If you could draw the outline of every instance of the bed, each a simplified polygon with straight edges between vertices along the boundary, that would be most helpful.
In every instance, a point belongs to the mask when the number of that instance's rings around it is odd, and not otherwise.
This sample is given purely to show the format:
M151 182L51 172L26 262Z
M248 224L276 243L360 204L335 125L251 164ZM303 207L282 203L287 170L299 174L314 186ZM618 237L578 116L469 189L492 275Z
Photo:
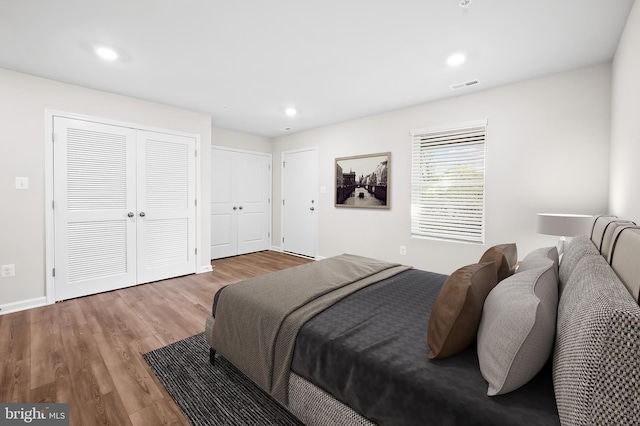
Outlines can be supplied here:
M577 237L569 243L562 262L544 259L552 251L544 248L524 257L524 269L509 277L512 270L494 289L532 274L540 276L540 262L549 265L546 276L553 274L555 302L548 314L553 320L549 352L525 384L490 398L483 365L486 339L478 339L453 355L438 359L427 359L430 349L427 337L432 310L449 277L359 256L343 255L227 286L215 295L212 316L207 320L206 331L213 361L216 350L307 425L369 424L392 425L456 424L535 425L608 423L611 419L628 424L640 424L637 412L639 382L640 308L637 304L637 272L629 259L640 253L640 230L631 225L612 233L606 254L629 283L621 281L596 247L595 239L602 239L600 222L590 236ZM483 318L478 330L486 329L491 322ZM615 374L604 370L603 364L614 365ZM602 340L615 342L603 347ZM501 273L496 261L496 276Z

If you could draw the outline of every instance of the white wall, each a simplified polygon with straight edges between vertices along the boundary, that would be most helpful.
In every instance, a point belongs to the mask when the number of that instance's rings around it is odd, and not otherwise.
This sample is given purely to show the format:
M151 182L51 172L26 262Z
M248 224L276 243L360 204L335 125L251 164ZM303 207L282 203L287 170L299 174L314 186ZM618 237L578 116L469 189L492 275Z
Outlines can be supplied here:
M638 58L640 15L637 5L632 12L614 62L614 94L611 102L611 66L605 64L330 126L272 140L212 126L210 116L0 69L0 264L16 264L16 278L0 278L0 307L41 300L45 297L44 117L46 108L199 134L202 142L201 167L201 225L199 252L203 254L200 266L208 266L210 235L209 215L210 143L242 149L273 153L274 165L280 161L282 151L317 145L320 159L320 185L329 188L319 199L319 255L325 257L348 252L407 263L423 269L449 273L462 264L474 262L488 245L510 241L517 241L521 256L537 246L554 244L556 238L534 234L535 213L544 211L590 213L608 212L609 133L613 140L611 211L640 221L640 206L629 190L617 190L626 182L637 182L640 172L633 166L637 156L640 120L633 116L639 109L640 89L634 75L640 71ZM488 118L487 183L487 236L485 246L449 243L410 238L410 129ZM391 210L337 209L333 206L334 157L392 151ZM281 239L280 218L280 168L274 168L273 244L277 247ZM30 190L15 190L14 179L18 176L30 177ZM610 129L609 107L612 103L614 112L613 129ZM408 246L408 256L399 256L399 245Z
M319 148L320 168L319 185L328 187L327 193L319 195L319 256L327 257L347 252L410 264L419 268L448 274L460 266L477 261L484 250L491 245L508 242L517 242L521 257L536 247L555 244L557 238L535 234L535 215L539 212L577 213L596 214L607 211L608 197L611 64L595 66L423 105L286 136L274 140L274 164L280 160L282 151L314 146ZM410 238L410 130L418 128L469 121L488 118L486 178L486 242L485 246ZM333 200L334 158L339 157L391 151L391 210L335 209ZM281 240L280 209L281 168L274 168L273 245L278 246ZM399 245L407 246L407 256L399 256Z
M633 220L640 224L640 192L637 187L640 180L640 40L640 4L636 1L630 13L613 62L612 71L612 100L611 161L610 202L610 212L619 217Z
M12 278L0 278L0 307L4 310L26 307L42 302L45 294L45 109L51 109L196 134L200 134L202 147L200 159L202 189L201 204L199 246L202 261L198 268L208 266L210 249L209 200L209 171L212 121L210 116L131 98L84 88L28 75L0 69L0 264L15 264L16 276ZM14 179L19 176L29 177L30 186L28 190L15 190Z
M213 126L212 131L212 145L223 146L236 149L268 153L272 153L272 140L269 138L231 130L221 128Z

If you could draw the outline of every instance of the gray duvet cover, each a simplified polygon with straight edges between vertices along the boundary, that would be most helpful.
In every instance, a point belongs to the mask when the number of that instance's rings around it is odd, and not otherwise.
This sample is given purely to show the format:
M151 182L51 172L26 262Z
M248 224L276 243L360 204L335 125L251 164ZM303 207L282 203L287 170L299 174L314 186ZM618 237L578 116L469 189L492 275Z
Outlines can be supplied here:
M381 425L399 426L404 425L558 425L559 421L549 365L524 387L505 395L491 397L487 396L487 384L480 372L475 344L460 354L441 360L428 360L429 349L426 336L431 307L447 276L418 270L410 270L362 289L330 307L307 322L299 331L291 367L292 371L330 394L367 418Z
M287 404L287 390L292 355L298 330L306 321L333 304L357 290L406 270L410 267L346 254L247 280L228 286L218 294L212 336L215 350L230 361L246 375L283 405Z

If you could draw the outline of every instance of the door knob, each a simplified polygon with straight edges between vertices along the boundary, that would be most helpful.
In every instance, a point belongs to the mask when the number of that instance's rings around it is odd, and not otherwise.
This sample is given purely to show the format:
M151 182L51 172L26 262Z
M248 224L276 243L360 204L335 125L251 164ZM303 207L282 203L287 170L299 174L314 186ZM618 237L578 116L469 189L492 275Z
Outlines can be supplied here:
M243 206L239 206L239 209L242 210L243 208Z
M134 217L134 213L132 212L130 212L126 215L130 218Z
M146 216L145 212L140 212L139 215L141 217L145 217Z
M314 207L311 207L310 210L313 211L315 210Z
M233 208L234 211L238 209L237 208L235 205Z

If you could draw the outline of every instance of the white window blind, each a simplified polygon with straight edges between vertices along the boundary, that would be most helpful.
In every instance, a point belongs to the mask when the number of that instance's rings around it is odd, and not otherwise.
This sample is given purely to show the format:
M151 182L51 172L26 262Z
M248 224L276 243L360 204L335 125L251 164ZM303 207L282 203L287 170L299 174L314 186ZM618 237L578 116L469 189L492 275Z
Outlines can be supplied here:
M447 127L412 130L412 215L411 230L412 236L432 238L450 241L477 243L484 244L485 148L486 119Z

